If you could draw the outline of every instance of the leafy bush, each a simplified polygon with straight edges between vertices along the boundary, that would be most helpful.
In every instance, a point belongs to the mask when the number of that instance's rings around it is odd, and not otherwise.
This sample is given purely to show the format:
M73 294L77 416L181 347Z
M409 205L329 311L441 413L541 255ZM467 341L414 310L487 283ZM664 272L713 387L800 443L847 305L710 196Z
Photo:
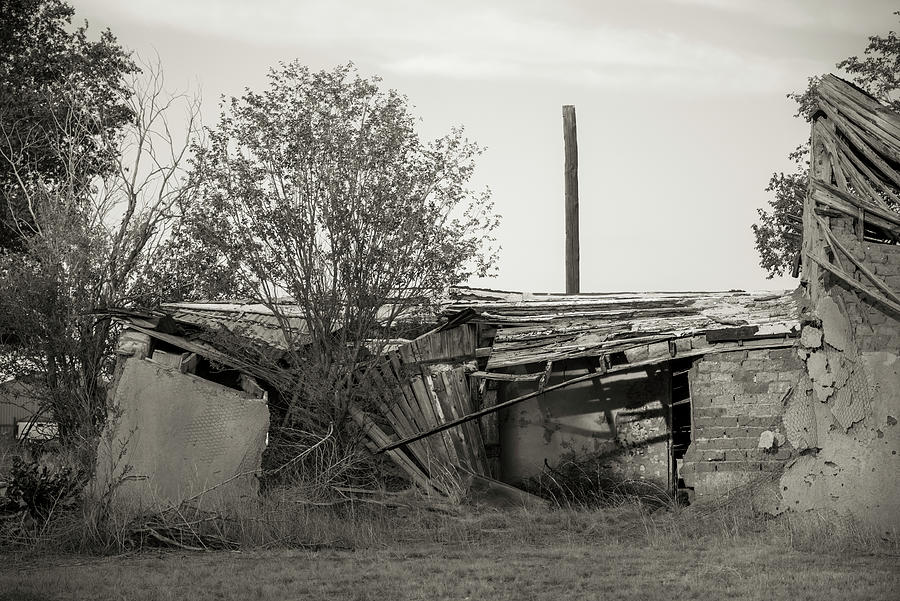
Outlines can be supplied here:
M14 457L11 472L10 484L6 492L7 501L4 509L10 513L25 511L38 522L46 522L58 509L73 506L78 500L85 478L83 471L66 466L51 469L46 465L41 465L36 461L31 461L18 457Z

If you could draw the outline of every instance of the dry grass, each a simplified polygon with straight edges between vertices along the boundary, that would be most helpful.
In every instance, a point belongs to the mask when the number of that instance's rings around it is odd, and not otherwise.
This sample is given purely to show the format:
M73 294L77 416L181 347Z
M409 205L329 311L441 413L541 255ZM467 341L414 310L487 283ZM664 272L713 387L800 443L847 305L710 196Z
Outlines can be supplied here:
M762 521L740 502L708 512L699 509L650 511L636 502L600 510L484 511L427 508L413 496L382 497L392 506L356 502L325 507L296 504L287 490L281 498L222 524L230 537L241 538L244 550L201 553L144 548L142 552L109 557L31 555L15 562L9 557L0 576L0 599L117 599L138 600L199 599L491 599L660 599L664 598L709 599L894 599L899 585L897 540L883 540L848 522L837 523L822 516Z
M109 505L101 499L57 512L48 523L0 530L0 600L95 599L158 600L179 599L349 599L592 599L609 597L629 600L673 598L698 599L895 599L899 584L900 538L873 531L849 519L823 514L790 515L768 520L754 512L751 493L740 489L714 505L684 507L629 495L607 495L600 509L569 503L556 509L503 511L432 502L413 493L318 497L304 488L269 488L262 501L233 507L228 516L183 508L145 516Z

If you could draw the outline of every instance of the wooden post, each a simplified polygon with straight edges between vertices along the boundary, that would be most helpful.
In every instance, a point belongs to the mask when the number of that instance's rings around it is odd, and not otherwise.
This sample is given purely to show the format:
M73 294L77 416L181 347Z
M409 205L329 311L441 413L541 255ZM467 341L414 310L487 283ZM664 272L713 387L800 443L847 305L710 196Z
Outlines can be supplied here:
M579 219L578 181L578 163L576 118L574 105L563 105L563 124L565 155L564 177L565 181L565 209L566 247L565 252L566 294L576 294L580 292Z

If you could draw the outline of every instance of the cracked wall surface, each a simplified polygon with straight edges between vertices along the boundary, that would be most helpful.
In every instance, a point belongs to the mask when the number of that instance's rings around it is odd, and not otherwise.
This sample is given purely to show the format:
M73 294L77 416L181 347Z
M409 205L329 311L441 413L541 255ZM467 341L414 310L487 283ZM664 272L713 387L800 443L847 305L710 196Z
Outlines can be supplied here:
M785 401L800 379L801 365L794 348L781 348L726 352L709 354L695 363L688 375L690 384L692 413L692 441L684 457L680 474L687 486L694 489L695 500L702 501L713 499L730 490L757 480L771 480L796 453L782 420L786 410Z
M113 414L98 449L97 469L92 486L100 495L114 486L116 502L133 509L163 509L179 505L185 501L209 509L223 508L236 499L257 497L258 489L255 471L259 469L269 424L269 412L266 402L256 395L226 387L136 355L120 361L115 388L112 392Z
M801 454L787 464L779 483L779 495L773 499L770 512L825 510L851 515L865 523L890 531L900 527L900 407L900 315L838 282L826 279L819 295L810 299L811 311L806 317L798 353L804 364L803 378L789 400L783 419L788 440ZM849 221L832 219L832 229L853 255L895 289L900 288L900 246L858 241Z

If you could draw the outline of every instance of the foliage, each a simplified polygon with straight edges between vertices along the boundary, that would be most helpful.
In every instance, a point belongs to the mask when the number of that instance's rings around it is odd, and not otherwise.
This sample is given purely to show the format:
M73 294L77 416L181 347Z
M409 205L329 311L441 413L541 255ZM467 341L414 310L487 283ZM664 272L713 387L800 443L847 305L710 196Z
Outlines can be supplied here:
M769 210L758 209L759 223L752 225L761 266L766 270L769 278L789 272L800 250L801 232L799 220L801 216L808 178L808 159L809 141L788 156L795 164L796 170L791 174L773 173L765 190L775 195L769 202ZM853 56L838 62L835 67L844 70L854 83L895 110L900 111L900 37L892 30L885 36L875 35L870 37L862 58ZM811 123L817 108L817 87L820 77L809 77L805 91L791 93L786 96L798 104L796 115Z
M379 80L362 78L351 64L315 73L295 61L270 71L268 88L260 93L249 91L225 104L220 124L209 132L209 146L198 150L196 177L201 183L203 209L211 218L200 224L202 233L229 265L234 265L257 301L267 305L280 320L288 351L277 393L272 399L282 412L279 426L318 432L344 421L351 398L365 396L366 376L356 368L390 336L402 334L407 319L433 296L474 274L487 275L495 259L490 233L497 224L487 190L477 195L467 188L480 148L465 138L460 128L428 144L419 139L407 99L393 90L379 89ZM289 306L279 303L286 294L293 300Z
M77 501L85 482L84 473L69 466L52 469L46 465L41 465L36 461L14 457L6 497L6 512L26 511L34 520L42 523L49 519L59 509L73 506Z
M0 161L0 193L4 201L0 213L0 248L21 248L25 238L34 232L36 207L29 200L40 186L65 184L86 187L92 176L110 172L115 166L112 140L124 125L135 118L127 101L126 77L137 69L127 52L121 48L109 30L104 30L97 41L88 40L86 23L73 29L71 25L74 9L63 0L6 0L0 6L0 127L6 154L13 157L18 168L13 169L8 161ZM77 147L79 159L75 164L65 162L61 146ZM82 126L76 130L60 126L68 121L77 121ZM77 139L66 139L71 134L77 134Z
M0 164L21 183L18 191L27 199L29 228L17 248L0 252L0 331L7 346L0 348L0 373L27 378L41 390L47 406L58 423L63 442L95 437L106 418L105 383L109 381L112 365L111 345L115 332L110 318L103 315L109 308L140 304L153 297L145 275L162 253L161 242L189 202L194 188L187 176L188 143L198 112L196 101L183 96L170 97L165 91L159 65L146 65L144 75L131 74L121 87L129 92L123 106L132 117L115 136L104 141L110 167L86 180L83 164L95 161L95 150L80 143L96 131L98 117L77 110L85 104L80 97L72 97L64 119L47 124L46 138L60 141L53 149L54 161L65 167L50 175L37 170L28 157L16 153L16 143L8 133L0 138ZM187 132L184 138L176 137L167 124L168 114L181 108L186 112Z
M768 273L770 277L783 275L790 270L800 247L802 221L800 217L807 186L807 175L805 171L788 174L782 172L773 174L765 191L774 193L774 197L769 203L770 211L758 209L759 223L751 225L756 239L756 249L760 256L760 264Z

